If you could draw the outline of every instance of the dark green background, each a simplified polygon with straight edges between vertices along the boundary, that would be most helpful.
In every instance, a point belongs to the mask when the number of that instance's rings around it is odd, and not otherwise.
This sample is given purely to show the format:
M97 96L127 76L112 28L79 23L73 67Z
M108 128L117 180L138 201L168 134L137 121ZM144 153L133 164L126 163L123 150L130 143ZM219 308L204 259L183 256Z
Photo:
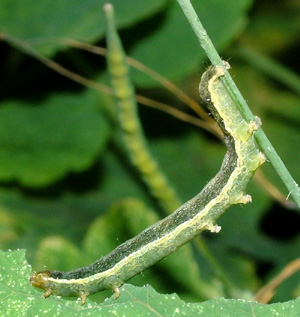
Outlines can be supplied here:
M22 45L27 45L71 70L95 81L109 84L104 58L63 45L56 38L71 38L105 47L104 34L105 28L102 10L104 1L18 0L1 0L0 5L0 31L6 40L0 42L1 58L0 129L0 245L2 249L26 248L28 261L40 270L44 265L52 269L68 270L91 262L143 228L148 221L154 221L163 216L128 161L112 117L115 105L109 96L75 83L51 70L26 53ZM300 1L194 0L193 4L222 58L229 60L232 66L232 74L253 112L262 119L264 130L296 180L300 178L299 162L300 154L300 95L272 76L265 75L263 69L256 64L256 58L244 53L253 51L274 60L299 75ZM298 258L300 248L299 231L300 219L299 210L285 208L268 196L263 188L254 180L249 189L254 202L246 206L234 206L218 222L223 227L219 235L204 234L207 245L238 290L236 297L248 298L292 260ZM121 37L128 55L143 63L179 85L184 91L200 102L197 91L199 79L208 63L202 50L176 1L114 0L114 4ZM159 111L140 106L140 115L152 151L182 200L190 199L203 187L219 168L225 151L224 145L208 133ZM198 301L218 295L226 296L216 281L219 277L199 252L195 251L194 262L187 264L184 257L178 253L179 269L173 274L161 276L166 268L159 268L139 277L139 284L151 283L159 292L177 292L188 300ZM191 113L184 105L151 78L134 70L132 76L138 93ZM283 283L272 301L284 301L297 297L300 291L299 273ZM287 197L287 192L270 165L266 163L262 170L271 182ZM186 286L184 282L194 280L203 286L205 296L196 297L197 291ZM117 224L120 215L129 212L130 219L142 219L138 225L127 220ZM188 264L195 275L179 278Z

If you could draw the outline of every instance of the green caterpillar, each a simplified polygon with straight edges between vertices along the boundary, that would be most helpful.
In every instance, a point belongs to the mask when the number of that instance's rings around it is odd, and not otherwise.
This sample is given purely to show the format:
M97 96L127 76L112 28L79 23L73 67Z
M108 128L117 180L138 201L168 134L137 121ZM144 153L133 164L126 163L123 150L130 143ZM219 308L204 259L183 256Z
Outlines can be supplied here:
M216 224L216 219L224 213L233 204L244 204L251 201L251 197L245 194L245 190L255 171L265 160L264 156L259 150L255 142L253 134L257 127L257 123L253 122L247 123L238 110L226 88L220 78L225 74L225 69L230 67L228 63L224 61L224 67L219 66L215 67L210 66L202 76L199 88L200 96L207 104L208 108L223 131L225 143L228 149L220 170L217 174L205 187L200 193L180 207L170 215L146 229L138 235L122 244L109 254L101 258L91 265L68 272L52 271L42 271L31 276L30 281L32 285L45 290L44 296L55 295L80 297L83 305L85 303L87 296L105 289L110 289L114 291L117 298L120 294L120 286L126 281L175 251L180 247L194 238L202 231L207 229L213 232L217 232L221 229Z

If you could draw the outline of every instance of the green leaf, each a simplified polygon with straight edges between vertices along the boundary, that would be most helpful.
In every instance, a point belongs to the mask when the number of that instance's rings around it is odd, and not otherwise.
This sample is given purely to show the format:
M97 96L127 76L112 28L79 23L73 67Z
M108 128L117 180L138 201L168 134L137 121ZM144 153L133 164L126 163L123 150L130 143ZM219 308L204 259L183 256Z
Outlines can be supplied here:
M219 170L227 148L220 142L212 139L208 139L204 136L196 133L191 133L175 138L171 138L167 139L161 138L151 142L150 145L151 150L162 168L162 169L176 189L180 198L185 201L195 196ZM181 150L184 155L177 155ZM173 134L171 130L169 134Z
M80 305L80 301L69 299L67 300L54 296L44 299L41 292L33 287L29 285L30 268L25 259L25 249L13 252L6 252L0 251L0 311L5 312L7 316L100 316L107 316L112 315L121 316L172 316L176 315L219 316L245 316L252 315L264 317L274 316L288 317L299 316L300 312L300 300L295 300L284 303L266 305L240 300L230 300L218 298L202 303L186 303L179 298L176 294L166 295L159 294L150 286L141 288L128 285L124 285L121 289L121 295L118 300L114 300L114 296L107 300L102 305L97 305L88 299L84 306Z
M272 3L270 7L262 7L256 11L243 38L243 42L247 43L252 48L254 48L260 51L264 51L265 54L269 54L281 52L285 53L292 45L292 48L298 39L300 23L299 19L298 10L293 9L293 7L283 2L279 2L277 9ZM289 24L285 22L289 20Z
M108 125L97 105L96 95L88 93L80 94L57 94L39 102L7 101L1 104L0 113L0 181L11 181L16 180L27 186L45 186L63 177L69 172L79 172L89 167L94 161L104 147L108 138Z
M166 7L167 0L138 1L134 0L116 0L111 2L115 7L117 24L119 28L136 25L136 27L124 34L124 41L130 43L132 47L128 54L169 78L177 81L199 68L199 62L205 58L204 52L199 49L199 44L194 34L190 28L178 4L174 0ZM12 2L8 0L2 0L0 4L0 31L13 38L20 39L44 54L50 56L62 48L62 44L55 42L55 38L67 38L76 39L91 43L103 38L105 28L102 7L105 1L89 0L83 3L77 0L68 5L58 0L47 0L42 2L38 0L30 0L26 2L19 0ZM246 24L246 13L252 2L251 0L230 1L220 0L214 1L206 0L204 1L194 1L195 8L208 31L214 43L219 50L223 49L242 31ZM143 87L157 85L153 79L138 72L134 72L134 80L136 84ZM138 43L131 44L133 38L139 39ZM154 14L159 12L159 14L150 19ZM11 43L18 46L16 42Z
M25 250L19 250L14 252L6 252L0 251L0 312L6 312L6 316L57 316L60 314L66 316L71 316L71 313L81 312L84 308L74 301L65 301L56 297L47 301L42 296L43 293L30 285L29 280L31 272L31 268L25 260ZM88 303L91 307L95 307L96 305L89 301Z
M299 147L298 147L300 136L299 125L300 127L299 97L294 98L294 102L290 104L290 109L293 109L294 115L291 111L291 115L287 109L284 115L281 109L279 112L276 108L284 106L285 110L288 106L290 100L279 94L275 94L274 98L278 97L276 101L274 101L277 105L273 105L272 109L266 109L263 119L265 132L268 134L273 145L283 161L286 165L296 181L300 179L299 158ZM281 183L276 180L273 170L269 168L267 171L268 178L283 189L282 190L288 197L288 193L286 189Z
M81 40L87 42L93 42L102 38L105 30L104 17L102 7L108 1L102 0L87 0L83 2L79 0L75 0L68 2L57 0L28 0L25 2L22 0L9 1L11 0L2 0L0 3L0 31L12 37L19 39L24 40L31 45L34 45L37 50L46 55L53 55L57 50L61 48L61 44L54 42L55 38L69 38ZM139 20L152 15L165 5L166 0L153 0L149 1L145 0L112 0L111 2L116 8L116 16L118 25L121 27L129 26L135 23Z
M164 13L160 20L152 22L145 23L144 29L150 28L150 23L152 32L146 37L140 40L127 54L168 78L177 81L199 69L199 64L205 57L205 53L200 47L195 35L189 26L178 4L174 1L172 6ZM242 31L246 24L246 13L252 1L248 0L237 1L235 0L217 0L213 1L209 0L204 0L200 1L193 1L193 5L209 35L217 49L221 51ZM141 86L147 86L154 85L153 79L135 71L133 71L133 78L136 85Z

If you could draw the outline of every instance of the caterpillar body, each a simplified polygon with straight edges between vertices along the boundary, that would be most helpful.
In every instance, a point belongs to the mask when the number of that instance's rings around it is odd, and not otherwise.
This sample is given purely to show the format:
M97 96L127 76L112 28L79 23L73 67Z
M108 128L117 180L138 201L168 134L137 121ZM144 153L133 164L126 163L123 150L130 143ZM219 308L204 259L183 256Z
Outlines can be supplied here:
M233 204L244 204L251 201L251 197L245 194L245 190L255 171L265 160L264 156L259 150L255 142L253 133L257 128L257 122L247 123L238 110L225 86L220 78L225 74L225 69L230 67L228 63L224 61L224 67L219 66L215 67L210 66L202 76L199 87L199 93L222 130L224 135L225 143L228 149L219 172L205 187L199 194L185 203L170 215L146 229L138 235L122 244L109 254L102 257L94 263L85 267L66 272L54 271L43 271L32 275L30 281L32 285L45 290L44 296L55 295L80 297L83 305L85 303L87 296L105 289L110 289L114 291L117 298L120 294L120 286L129 279L170 254L194 238L202 231L207 229L216 233L221 229L216 224L216 219L220 216Z

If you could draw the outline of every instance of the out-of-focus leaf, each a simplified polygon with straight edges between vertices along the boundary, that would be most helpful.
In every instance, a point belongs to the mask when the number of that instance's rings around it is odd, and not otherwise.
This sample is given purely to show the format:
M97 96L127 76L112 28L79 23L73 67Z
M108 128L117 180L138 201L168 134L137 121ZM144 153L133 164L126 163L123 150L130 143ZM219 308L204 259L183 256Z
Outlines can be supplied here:
M150 144L152 152L157 159L162 168L174 186L180 198L184 201L190 199L200 192L207 183L219 170L227 148L219 141L212 139L208 139L200 134L192 133L175 139L159 139ZM172 130L169 131L170 135L172 135ZM182 155L178 155L178 153L182 153Z
M288 119L288 115L283 115L279 112L276 112L276 108L270 112L271 111L266 110L265 115L264 125L264 129L269 136L271 142L274 147L279 154L281 158L296 181L300 179L299 159L300 155L300 149L298 145L300 141L300 114L299 107L300 105L298 100L296 101L293 106L294 109L298 108L298 115L296 115L292 118ZM267 172L270 180L274 180L286 194L287 197L289 192L275 179L279 176L276 175L276 178L273 178L275 173L269 168ZM285 100L278 95L278 100L279 106L283 107L288 106L288 100Z
M18 227L18 221L9 208L4 208L6 207L2 206L0 208L0 247L1 249L5 248L9 245L10 245L17 239L18 235L17 229Z
M89 93L81 94L61 94L50 97L40 102L25 103L20 101L9 101L2 103L0 110L0 178L3 182L16 180L27 186L42 186L47 185L61 178L71 171L78 172L88 168L103 149L108 138L108 125L97 104L96 95Z
M75 245L71 243L67 240L59 236L50 236L41 241L39 248L36 254L35 263L35 269L39 271L45 270L45 268L58 270L65 271L70 270L70 268L74 268L74 263L79 266L83 266L84 262L81 254L79 249Z
M59 199L57 196L45 198L28 197L17 190L0 190L0 197L1 215L3 235L1 231L1 248L6 249L27 248L27 258L32 263L37 249L41 240L51 236L63 235L64 239L70 240L74 243L80 243L95 214L99 214L102 209L97 206L93 199L88 196L79 200L79 195L74 195L73 199ZM78 197L76 201L75 197Z
M148 28L155 29L148 36L141 40L130 50L129 55L170 79L174 80L178 80L199 69L199 62L205 58L205 53L201 48L195 35L188 24L184 15L178 4L174 1L173 5L163 14L160 21L156 20L155 25L146 22L144 28ZM191 1L202 22L218 51L222 51L244 28L246 24L246 14L252 0L233 1L219 0L212 1L208 0ZM154 80L140 73L133 72L134 83L139 86L148 86L154 84Z
M277 53L281 51L284 51L298 39L299 35L300 22L299 15L299 9L288 9L280 8L280 10L274 10L274 5L270 3L271 8L257 13L254 15L243 39L250 46L260 51L264 51L265 54ZM289 24L285 22L289 20Z
M254 114L259 116L262 122L263 129L281 158L286 165L289 171L296 181L300 176L299 164L296 158L300 156L300 149L297 145L299 144L300 136L299 128L300 124L300 112L299 110L300 104L298 95L292 92L288 93L286 89L279 89L270 78L261 74L250 67L245 66L241 67L233 67L232 73L234 71L235 79L243 94ZM262 167L271 182L279 188L284 194L288 195L286 188L271 165L266 162ZM292 143L296 146L291 146Z
M49 56L54 54L62 46L52 40L56 38L70 38L90 42L101 39L104 35L105 23L104 24L103 5L108 1L102 0L88 0L83 2L79 0L74 0L71 2L65 2L58 0L29 0L25 2L21 0L12 1L8 0L4 0L0 2L0 31L12 37L26 41L42 53ZM117 22L120 27L129 26L142 19L152 15L165 5L166 0L153 0L149 1L145 0L129 0L125 1L121 0L114 0L110 1L116 8L116 16Z
M197 69L201 60L206 57L176 1L171 2L166 6L167 0L143 1L125 1L116 0L111 2L115 6L117 26L121 27L133 25L144 18L142 23L128 33L130 37L127 41L131 43L133 38L139 39L138 43L135 43L128 54L170 79L177 80L181 79ZM13 2L5 0L0 3L0 31L12 37L25 41L43 54L51 55L61 48L61 44L57 43L53 38L66 38L77 39L87 42L93 42L102 38L104 33L104 19L102 9L104 1L89 0L83 4L78 0L69 7L57 0L43 2L32 0L26 2L26 6L19 0ZM212 1L193 1L195 8L208 31L214 43L219 50L223 49L242 31L246 24L246 13L253 0L227 1L222 0ZM142 86L157 85L153 79L138 72L134 72L134 80L137 85ZM151 19L146 19L150 17L159 11L160 13ZM29 7L31 12L26 13ZM123 39L126 41L126 34Z

